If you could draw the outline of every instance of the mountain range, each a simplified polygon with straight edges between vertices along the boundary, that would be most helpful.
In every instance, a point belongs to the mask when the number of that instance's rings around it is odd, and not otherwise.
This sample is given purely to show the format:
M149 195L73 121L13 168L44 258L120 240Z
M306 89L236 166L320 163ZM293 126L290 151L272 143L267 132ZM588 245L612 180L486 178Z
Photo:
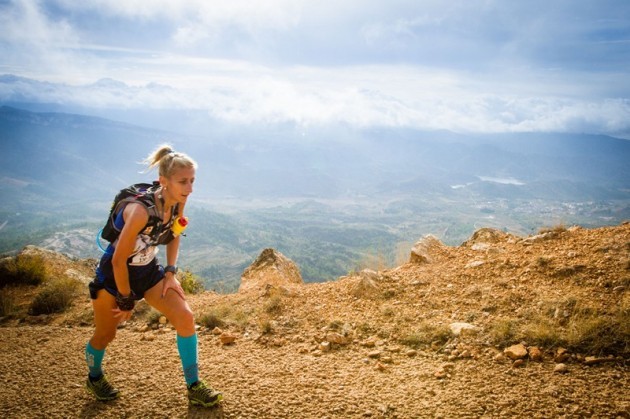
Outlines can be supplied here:
M455 198L475 194L484 197L579 200L626 199L630 197L630 141L600 135L542 134L462 135L449 132L425 132L397 129L372 129L358 130L342 127L305 128L285 125L273 126L222 128L203 137L178 134L85 115L35 112L4 106L0 110L1 176L5 181L2 189L27 194L31 192L55 199L90 199L100 197L138 179L142 166L136 164L161 142L170 142L199 161L199 181L196 195L204 198L237 197L242 199L265 198L312 198L343 199L359 196L394 197L438 194Z
M184 134L175 125L168 131L90 115L35 111L44 105L0 106L0 194L3 204L0 214L0 252L16 251L26 244L56 243L53 249L81 257L96 255L96 246L89 245L106 216L114 193L125 185L157 178L155 172L145 173L139 162L159 144L167 141L199 162L196 185L190 206L197 213L195 229L191 233L185 260L197 272L233 283L262 248L275 247L301 264L306 282L333 278L365 263L366 258L384 258L391 263L400 244L409 243L430 232L451 245L463 242L475 229L486 225L521 234L556 221L592 226L616 224L630 217L630 141L601 135L544 133L475 135L387 128L357 129L346 126L301 126L290 124L235 126L218 123L204 133Z

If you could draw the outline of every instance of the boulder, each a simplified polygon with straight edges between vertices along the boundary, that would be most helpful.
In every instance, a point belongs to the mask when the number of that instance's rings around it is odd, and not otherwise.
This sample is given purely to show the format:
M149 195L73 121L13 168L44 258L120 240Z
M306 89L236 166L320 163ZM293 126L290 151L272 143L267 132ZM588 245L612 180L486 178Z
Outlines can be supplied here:
M303 280L300 272L296 264L281 253L271 248L268 248L263 250L256 260L244 271L241 277L241 283L239 288L239 292L251 290L265 289L269 286L281 288L290 288L294 286L303 284Z
M527 348L522 344L517 344L509 347L504 350L505 355L511 359L514 360L525 358L528 354Z
M235 335L228 332L224 332L219 335L219 339L222 345L229 345L233 344L236 340L236 336Z
M461 246L472 248L474 250L487 250L491 247L490 245L509 241L513 236L500 230L489 228L481 228L473 233L473 235L466 241Z
M379 289L377 282L380 278L378 274L374 271L366 269L358 273L349 276L354 279L356 278L358 279L352 286L350 291L352 295L358 298L371 297L375 296L379 294Z
M450 323L449 327L453 335L458 336L462 333L463 330L475 331L478 328L472 324L461 322Z
M529 358L533 361L540 362L543 360L543 353L541 349L538 347L534 346L529 348L528 349Z
M420 264L430 263L446 252L446 246L438 239L434 236L429 234L424 236L418 241L415 244L411 251L409 262L411 263Z

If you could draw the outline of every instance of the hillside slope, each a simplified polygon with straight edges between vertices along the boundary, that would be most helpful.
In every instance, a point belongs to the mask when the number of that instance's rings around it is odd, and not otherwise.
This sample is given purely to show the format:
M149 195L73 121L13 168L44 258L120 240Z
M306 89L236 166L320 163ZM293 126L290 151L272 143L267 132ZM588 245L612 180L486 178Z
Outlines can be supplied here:
M4 417L213 417L313 418L386 417L410 418L439 417L630 417L630 292L630 224L594 229L558 227L534 236L518 237L488 229L479 230L463 245L452 248L426 237L415 248L414 262L382 272L362 271L331 282L288 286L264 286L246 292L223 295L209 292L188 296L199 323L201 372L211 384L224 391L225 401L220 408L208 411L187 406L175 343L175 332L147 307L139 306L132 321L120 328L117 339L109 346L104 366L113 382L124 392L120 400L106 404L93 401L82 387L85 374L83 348L91 333L89 301L85 291L64 315L26 316L23 309L38 289L21 288L22 304L13 315L3 318L0 330L0 376L5 390L0 394L0 414ZM52 273L89 281L91 264L48 253Z

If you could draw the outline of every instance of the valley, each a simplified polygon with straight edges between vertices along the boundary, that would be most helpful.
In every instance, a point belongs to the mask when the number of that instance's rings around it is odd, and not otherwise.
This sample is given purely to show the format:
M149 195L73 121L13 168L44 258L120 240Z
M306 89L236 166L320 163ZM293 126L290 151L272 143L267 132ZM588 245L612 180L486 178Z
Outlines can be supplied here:
M199 276L207 288L222 293L236 291L243 271L266 248L274 248L296 262L306 283L334 280L351 272L367 268L379 270L401 265L408 260L409 250L418 239L427 234L433 234L447 245L458 246L479 228L490 227L523 236L537 233L541 226L574 225L593 227L618 224L630 218L630 201L560 202L536 200L488 200L454 201L442 197L433 196L426 198L416 198L377 200L367 198L351 200L282 199L241 202L235 199L216 200L212 202L194 201L189 208L190 226L181 244L180 266ZM5 253L15 251L30 243L78 258L96 258L100 256L96 235L106 214L107 203L103 202L101 218L77 207L57 210L48 214L31 214L11 217L2 221L7 224L0 231L1 251Z

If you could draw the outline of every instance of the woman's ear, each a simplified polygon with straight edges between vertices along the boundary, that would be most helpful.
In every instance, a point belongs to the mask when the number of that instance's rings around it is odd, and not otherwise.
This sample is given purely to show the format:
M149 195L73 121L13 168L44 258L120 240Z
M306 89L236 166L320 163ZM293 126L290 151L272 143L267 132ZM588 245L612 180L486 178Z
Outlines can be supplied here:
M165 176L161 175L159 176L159 180L160 186L164 189L166 189L167 180Z

